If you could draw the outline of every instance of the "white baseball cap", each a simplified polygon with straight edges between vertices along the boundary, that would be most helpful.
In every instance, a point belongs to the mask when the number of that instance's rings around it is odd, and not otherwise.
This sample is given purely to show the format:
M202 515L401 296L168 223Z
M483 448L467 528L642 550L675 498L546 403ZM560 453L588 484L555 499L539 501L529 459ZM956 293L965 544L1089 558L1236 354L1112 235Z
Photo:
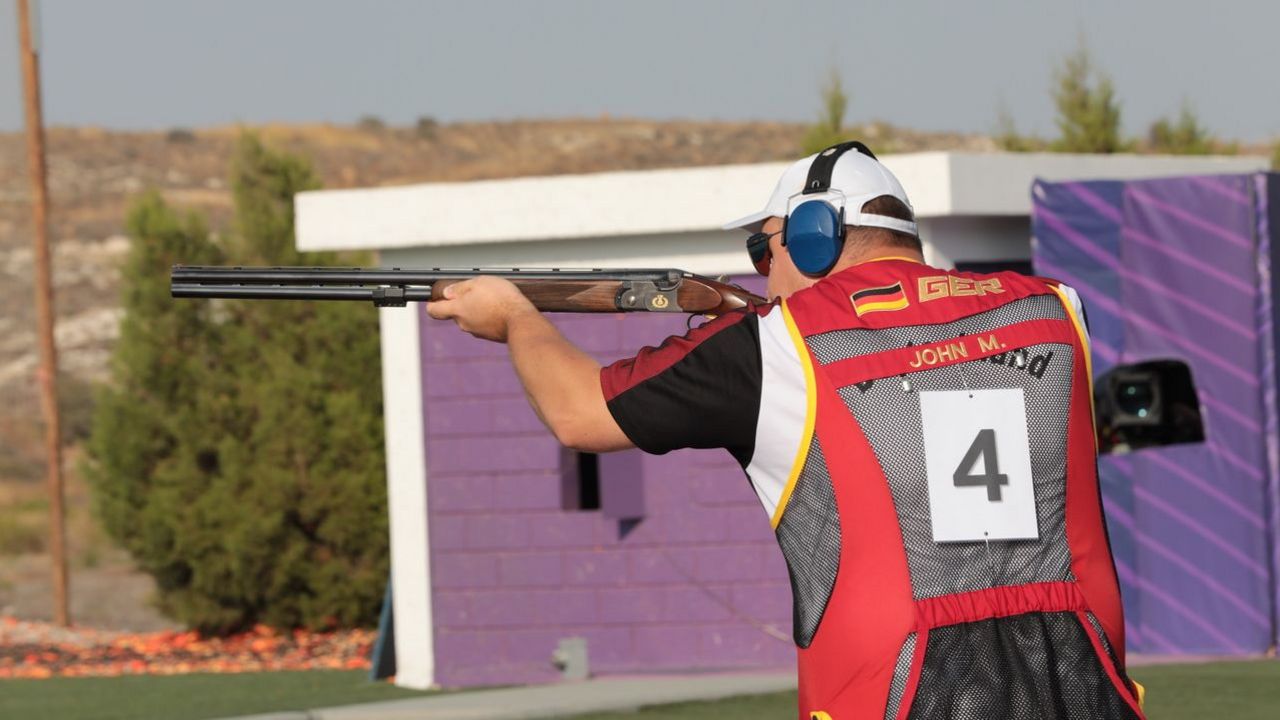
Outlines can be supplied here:
M880 227L918 236L917 226L915 222L880 215L860 212L863 204L877 197L888 195L896 198L911 208L907 195L896 177L875 158L856 149L851 149L838 156L830 176L830 193L811 196L802 195L812 167L817 157L833 154L839 146L835 146L795 162L784 172L764 209L760 211L725 224L724 230L743 229L753 233L760 232L768 217L787 217L796 203L809 197L823 198L828 194L842 197L845 209L844 218L845 225Z

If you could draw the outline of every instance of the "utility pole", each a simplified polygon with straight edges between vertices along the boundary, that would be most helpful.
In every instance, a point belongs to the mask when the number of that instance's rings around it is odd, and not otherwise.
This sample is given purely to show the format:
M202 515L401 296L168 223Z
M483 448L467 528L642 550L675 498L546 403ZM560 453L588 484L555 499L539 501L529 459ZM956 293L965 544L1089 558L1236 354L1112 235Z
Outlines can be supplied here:
M24 91L28 160L32 191L35 278L34 282L40 357L38 376L46 430L47 480L50 506L49 551L52 564L55 622L63 627L70 624L68 601L68 576L65 545L65 520L59 411L57 393L57 352L54 333L55 322L51 274L48 223L48 194L39 77L39 57L32 31L31 5L29 0L16 0Z

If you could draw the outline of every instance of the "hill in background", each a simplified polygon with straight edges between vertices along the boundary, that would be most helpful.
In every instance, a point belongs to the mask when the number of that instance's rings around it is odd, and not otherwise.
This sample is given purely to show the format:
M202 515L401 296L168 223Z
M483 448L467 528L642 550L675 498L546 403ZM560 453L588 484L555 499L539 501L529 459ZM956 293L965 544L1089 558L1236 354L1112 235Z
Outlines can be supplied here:
M170 203L207 213L214 231L225 229L230 216L229 161L241 127L157 132L110 132L95 128L54 128L48 131L48 154L63 419L70 445L66 458L68 539L72 576L72 612L78 624L148 631L173 626L149 607L152 578L136 571L124 552L112 547L90 512L89 493L76 471L80 437L88 428L94 382L103 382L119 325L119 266L130 246L122 228L130 200L145 189L158 188ZM390 128L371 118L355 126L314 125L254 127L268 144L310 158L327 187L335 188L785 160L797 156L807 127L801 124L637 121L612 119L494 122L438 125L428 119L411 128ZM46 620L50 613L48 560L44 553L48 512L44 486L43 440L34 379L37 362L32 280L31 217L24 137L19 133L0 134L0 312L0 614ZM981 136L914 132L877 124L850 129L879 152L945 149L992 150L995 144Z
M777 161L796 156L806 127L801 124L615 120L608 119L464 123L439 125L427 120L412 128L389 128L372 119L355 126L308 125L255 127L268 143L311 158L327 187L352 187L637 169ZM129 200L144 189L158 188L171 203L208 212L215 230L227 220L231 199L226 184L228 161L240 127L160 132L110 132L95 128L52 128L47 135L61 369L73 378L89 382L103 379L118 321L118 264L129 246L121 228ZM0 133L0 302L6 310L0 317L0 452L39 455L33 427L35 348L32 301L29 191L23 135ZM898 152L937 149L991 150L994 145L985 137L944 133L920 133L874 124L852 130L875 148ZM16 458L0 459L0 482L26 464Z

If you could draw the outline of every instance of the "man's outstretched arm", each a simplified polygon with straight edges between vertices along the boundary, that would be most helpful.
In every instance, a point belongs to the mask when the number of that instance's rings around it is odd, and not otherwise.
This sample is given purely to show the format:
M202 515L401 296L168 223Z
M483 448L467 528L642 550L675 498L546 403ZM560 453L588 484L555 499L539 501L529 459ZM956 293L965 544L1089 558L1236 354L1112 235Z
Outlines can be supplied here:
M446 299L426 304L428 314L435 319L452 320L463 330L479 338L507 344L516 372L537 415L563 445L583 451L598 452L627 449L634 446L620 428L608 409L600 383L600 364L572 344L507 279L485 276L450 286L444 291Z

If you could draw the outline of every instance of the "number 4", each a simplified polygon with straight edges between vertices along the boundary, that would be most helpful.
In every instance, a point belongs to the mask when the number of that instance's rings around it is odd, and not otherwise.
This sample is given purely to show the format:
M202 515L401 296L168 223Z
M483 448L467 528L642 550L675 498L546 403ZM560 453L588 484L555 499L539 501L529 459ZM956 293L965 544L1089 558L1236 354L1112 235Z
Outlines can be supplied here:
M953 479L955 487L964 487L985 486L987 491L988 500L992 502L1002 502L1001 487L1009 484L1008 476L999 472L994 429L982 429L967 451L953 475ZM984 473L980 475L971 474L980 457L983 459Z

